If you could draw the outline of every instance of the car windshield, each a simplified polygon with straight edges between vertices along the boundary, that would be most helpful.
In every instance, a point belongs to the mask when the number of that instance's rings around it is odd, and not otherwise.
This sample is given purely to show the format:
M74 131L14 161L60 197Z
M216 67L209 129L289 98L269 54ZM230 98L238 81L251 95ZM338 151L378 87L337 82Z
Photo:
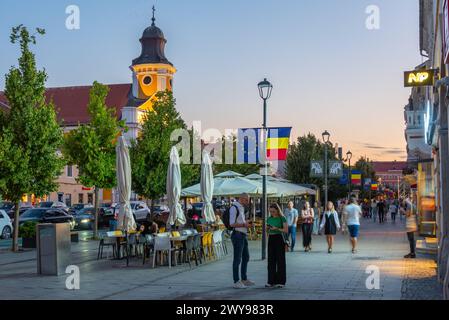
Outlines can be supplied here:
M72 207L74 208L72 209L79 210L84 208L84 204L76 204Z
M40 218L44 215L45 211L46 210L34 209L29 209L20 217L25 218Z
M52 206L53 202L41 202L39 205L40 208L50 208Z
M93 214L94 209L92 208L85 208L81 210L78 213L78 215L89 215Z

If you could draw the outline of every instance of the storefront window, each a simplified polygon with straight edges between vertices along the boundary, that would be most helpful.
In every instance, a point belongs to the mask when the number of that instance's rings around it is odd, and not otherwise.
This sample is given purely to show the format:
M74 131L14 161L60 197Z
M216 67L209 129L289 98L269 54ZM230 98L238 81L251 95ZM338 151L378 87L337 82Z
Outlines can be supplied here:
M434 185L433 177L433 173L434 167L433 162L423 162L418 165L417 202L420 234L426 236L436 236L436 213Z

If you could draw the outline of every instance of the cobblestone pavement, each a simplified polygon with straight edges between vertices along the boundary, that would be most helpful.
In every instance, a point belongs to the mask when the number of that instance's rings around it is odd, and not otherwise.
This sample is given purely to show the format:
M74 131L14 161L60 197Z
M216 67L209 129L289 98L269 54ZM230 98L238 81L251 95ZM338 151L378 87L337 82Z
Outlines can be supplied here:
M442 293L442 285L438 283L436 269L436 263L433 256L427 256L428 259L410 260L405 263L405 273L402 285L402 300L440 300L443 298Z
M351 255L347 236L337 235L333 253L328 255L324 236L313 236L313 252L307 253L300 250L301 235L298 235L297 252L287 254L287 286L283 289L265 289L267 271L266 262L260 260L261 251L259 242L250 242L251 259L248 270L250 278L256 282L256 286L245 290L236 290L232 288L232 256L190 269L188 265L177 266L170 269L166 267L151 268L149 264L142 266L142 260L133 259L127 268L124 261L96 260L97 243L84 241L72 246L72 264L79 266L81 277L81 290L67 290L65 286L66 275L55 277L43 277L36 274L36 254L34 250L16 254L4 250L0 250L0 299L191 299L195 300L206 299L246 299L250 300L263 299L277 299L284 300L305 299L332 300L441 299L441 288L436 281L435 263L429 255L419 255L417 260L404 260L403 255L407 253L408 246L402 223L380 225L367 221L362 221L359 250L356 255ZM373 267L378 268L380 277L379 288L371 290L366 287L368 275L366 270Z

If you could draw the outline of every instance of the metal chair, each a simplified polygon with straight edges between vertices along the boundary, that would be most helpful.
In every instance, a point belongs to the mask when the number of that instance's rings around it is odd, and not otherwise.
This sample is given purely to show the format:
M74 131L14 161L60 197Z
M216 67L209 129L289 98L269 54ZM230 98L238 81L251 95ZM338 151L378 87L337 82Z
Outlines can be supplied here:
M112 255L114 259L116 255L116 238L104 237L100 239L98 250L97 259L98 260L103 258L103 251L104 247L112 248ZM109 257L109 253L108 256L106 257Z

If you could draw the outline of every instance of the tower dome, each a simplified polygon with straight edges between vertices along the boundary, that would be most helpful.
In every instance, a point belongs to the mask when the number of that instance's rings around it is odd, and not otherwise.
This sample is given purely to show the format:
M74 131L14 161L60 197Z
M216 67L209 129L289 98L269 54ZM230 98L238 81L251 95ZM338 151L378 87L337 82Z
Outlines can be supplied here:
M142 46L142 50L141 55L137 58L132 61L133 65L159 63L173 65L165 56L165 45L167 41L164 36L162 30L155 25L155 18L154 14L155 10L153 6L153 12L152 23L149 27L145 29L142 36L140 40Z

